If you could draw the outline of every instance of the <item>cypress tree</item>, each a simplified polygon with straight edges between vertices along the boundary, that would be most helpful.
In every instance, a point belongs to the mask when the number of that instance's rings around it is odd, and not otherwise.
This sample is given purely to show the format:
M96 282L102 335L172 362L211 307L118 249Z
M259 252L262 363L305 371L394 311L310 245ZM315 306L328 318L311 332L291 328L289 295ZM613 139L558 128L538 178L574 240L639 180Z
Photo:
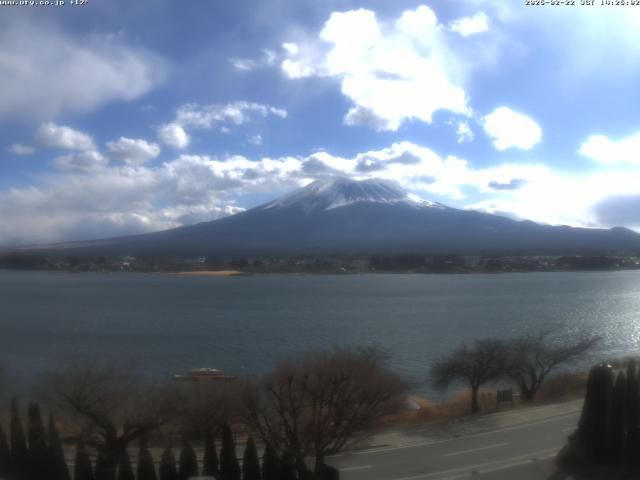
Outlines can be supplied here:
M235 445L232 432L228 424L225 422L223 426L223 436L221 454L221 461L220 476L221 480L241 480L241 473L240 468L236 454Z
M593 418L595 415L595 402L594 404L596 384L598 372L598 366L593 366L589 372L584 402L578 426L578 432L585 443L590 435L593 424Z
M18 405L15 397L11 403L10 441L11 447L11 480L20 480L27 479L29 475L28 468L28 452L26 439L19 413Z
M0 478L5 478L10 475L11 459L11 455L9 445L7 441L6 437L1 425L0 426Z
M218 457L213 433L209 430L208 430L205 437L205 446L203 462L203 467L202 476L212 476L218 478L220 474Z
M94 471L96 480L113 480L109 478L110 471L109 473L108 469L107 464L105 457L105 455L101 449L98 449L95 461L95 467Z
M47 477L49 462L48 450L46 442L46 434L39 406L37 403L30 403L28 407L28 428L27 432L29 448L28 460L29 464L29 471L32 478L43 478Z
M599 463L608 463L610 455L610 446L612 442L612 431L610 427L611 423L614 375L613 370L610 365L603 365L602 372L602 385L599 399L600 405L599 411L603 412L598 420L597 427L598 433L596 437L598 448L597 446L598 453L596 458Z
M48 477L52 480L70 480L70 473L65 459L63 447L61 443L54 416L51 412L49 416L48 435L48 448L49 466L50 472Z
M76 446L76 451L74 471L74 480L94 480L94 473L92 464L86 448L83 442L79 440Z
M263 459L262 470L263 480L279 480L280 472L280 462L277 454L275 450L271 445L272 444L267 444L263 455Z
M322 469L321 478L323 480L339 480L340 478L340 474L339 470L334 467L324 464L323 465Z
M610 366L602 364L592 368L589 377L587 388L587 392L579 425L579 433L584 442L588 459L597 463L605 462L607 457L607 445L611 440L610 420L613 383L613 374Z
M129 454L126 448L121 455L118 468L118 473L117 480L136 480L133 470Z
M171 448L167 447L162 454L159 472L159 480L178 480L178 473L176 467L176 463L175 458L173 452Z
M298 479L295 463L295 459L293 455L289 451L285 451L282 456L280 470L280 474L277 480L296 480Z
M627 370L627 385L626 412L627 434L625 457L626 462L633 465L638 465L639 461L640 443L640 405L639 386L637 374L636 364L633 360L629 362Z
M617 377L614 388L611 408L612 410L610 418L611 442L608 449L608 462L615 465L619 465L624 457L627 432L627 427L625 423L625 399L627 386L624 373L620 372Z
M157 478L153 458L146 444L143 440L140 444L138 457L137 474L137 480L157 480Z
M103 450L99 450L96 460L95 471L95 480L116 480L117 469L119 461L114 462L113 452L106 452Z
M599 414L596 410L597 406L597 400L596 402L598 378L600 371L600 366L596 365L591 368L587 382L587 390L582 408L582 412L578 426L578 431L580 438L584 444L586 452L588 458L592 458L594 449L593 440L595 437L595 432L596 418Z
M184 441L180 454L179 461L179 480L188 480L189 478L198 476L198 462L196 454L192 446L188 442Z
M261 480L260 467L259 459L256 445L252 437L250 436L247 441L243 456L242 475L242 480Z

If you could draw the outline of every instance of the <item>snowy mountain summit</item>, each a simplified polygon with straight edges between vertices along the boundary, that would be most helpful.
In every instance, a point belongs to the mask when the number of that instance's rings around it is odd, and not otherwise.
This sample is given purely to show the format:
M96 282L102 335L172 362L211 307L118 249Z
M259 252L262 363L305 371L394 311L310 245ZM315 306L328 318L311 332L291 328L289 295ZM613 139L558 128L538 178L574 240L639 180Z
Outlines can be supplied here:
M416 208L446 208L442 205L422 199L416 195L410 194L394 183L376 179L370 179L358 181L339 177L317 180L304 187L265 205L260 208L267 210L281 208L298 208L307 213L330 210L358 203L371 203L393 205L404 205Z

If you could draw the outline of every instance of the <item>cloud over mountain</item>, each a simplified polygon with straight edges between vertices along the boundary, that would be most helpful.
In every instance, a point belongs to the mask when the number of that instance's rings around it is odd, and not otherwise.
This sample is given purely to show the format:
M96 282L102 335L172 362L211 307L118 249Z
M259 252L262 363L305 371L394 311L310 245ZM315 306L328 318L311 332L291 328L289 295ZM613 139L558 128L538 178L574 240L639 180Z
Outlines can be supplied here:
M4 22L0 31L0 44L4 45L0 66L0 120L10 117L26 120L40 119L49 120L63 113L87 112L113 101L129 101L140 97L161 83L166 75L165 62L157 55L145 49L128 46L119 36L95 34L79 38L71 36L43 22L19 20L15 22Z

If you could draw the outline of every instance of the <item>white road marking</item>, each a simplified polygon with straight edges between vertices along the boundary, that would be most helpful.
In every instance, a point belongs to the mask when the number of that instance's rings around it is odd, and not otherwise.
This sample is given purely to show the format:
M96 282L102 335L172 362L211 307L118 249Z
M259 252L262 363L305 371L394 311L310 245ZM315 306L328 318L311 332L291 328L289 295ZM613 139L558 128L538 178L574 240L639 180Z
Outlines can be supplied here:
M380 453L422 447L436 445L446 443L453 441L450 439L446 439L448 440L433 441L401 446L395 447L373 449L347 453L339 456L347 456L364 455ZM453 440L462 438L458 437ZM337 454L334 458L339 457Z
M365 465L361 466L355 466L342 468L338 469L342 472L350 471L354 471L370 469L372 468L372 465Z
M534 458L539 459L554 455L558 450L557 448L533 452L527 454L470 466L457 468L424 474L397 478L392 480L420 480L448 474L454 474L455 476L445 477L441 480L450 480L462 477L455 475L457 473L466 472L463 476L468 476L473 470L477 471L482 470L486 472L509 468L528 463Z
M460 440L485 436L534 426L557 421L573 416L577 416L581 412L573 412L568 414L559 415L542 420L506 427L470 435L454 437L449 439L432 441L395 447L373 449L346 453L348 454L337 455L334 457L345 456L365 455L423 447L447 443Z
M554 457L556 452L538 457L532 459L522 460L494 467L486 468L452 476L439 478L438 480L458 480L464 478L468 478L478 474L482 475L520 466L525 465L532 462L549 459Z
M489 435L506 431L511 431L547 423L549 423L564 419L572 416L576 416L580 414L580 412L576 412L568 414L560 415L541 420L536 421L497 429L489 431L456 438L472 438Z
M469 453L491 449L506 446L510 444L505 442L506 443L501 443L482 447L471 449L445 454L442 456L446 457L457 456Z
M547 418L567 415L581 412L582 400L563 403L559 403L548 405L544 405L533 407L528 407L514 411L505 411L488 414L487 417L500 419L507 417L524 418L522 419L530 418L531 414L544 409L548 410L551 407L564 407L562 408L557 408L558 413L547 415L542 418ZM390 431L384 434L389 436L398 435L403 435L430 430L432 426L451 421L446 419L442 419L427 423L426 429L419 426L398 431ZM570 407L573 403L578 404L577 408Z

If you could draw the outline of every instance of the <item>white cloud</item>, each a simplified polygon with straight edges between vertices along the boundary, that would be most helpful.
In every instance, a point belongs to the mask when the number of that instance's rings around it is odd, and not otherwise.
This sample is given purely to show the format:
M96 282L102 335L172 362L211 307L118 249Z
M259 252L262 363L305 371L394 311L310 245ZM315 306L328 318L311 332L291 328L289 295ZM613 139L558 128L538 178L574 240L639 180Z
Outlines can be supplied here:
M0 216L4 221L0 223L0 244L50 242L64 240L97 238L158 230L213 219L240 211L228 194L244 185L240 176L253 163L242 159L220 162L207 157L183 156L153 168L124 166L114 167L106 165L104 157L95 152L81 152L54 160L60 172L43 176L44 184L0 192Z
M473 131L471 129L468 122L462 121L457 124L457 142L460 143L470 142L473 141L475 136Z
M316 69L311 65L303 61L297 61L290 59L286 59L281 62L281 67L287 77L293 79L297 79L309 77L316 74Z
M274 65L278 58L277 53L271 50L263 49L261 58L256 59L238 58L231 58L229 61L235 70L241 72L249 72L257 69Z
M395 181L429 199L434 199L453 206L470 208L548 224L593 227L613 227L622 216L610 214L615 206L624 203L630 208L639 204L640 171L627 171L615 172L599 171L579 173L568 173L560 172L540 163L505 163L489 167L478 168L465 160L454 156L442 157L429 148L408 142L401 142L384 149L362 153L351 159L335 158L325 153L323 157L317 157L326 165L348 176L355 178L383 178ZM635 215L636 223L630 222L622 225L640 230L640 215ZM628 196L630 200L605 203L616 196Z
M138 98L148 92L164 78L165 70L164 63L156 56L142 49L127 46L120 37L115 35L71 36L42 24L18 21L3 23L0 33L0 44L4 45L0 59L0 118L50 119L63 112L86 112L112 101L128 101Z
M196 155L182 155L171 161L151 167L108 166L98 154L84 153L57 159L58 167L69 173L50 175L48 185L14 190L0 194L0 215L16 221L16 229L0 229L0 243L8 243L10 239L22 242L97 237L157 230L216 218L237 210L233 198L259 192L286 191L328 174L341 175L357 179L380 178L396 181L426 197L459 204L465 200L468 188L487 195L497 195L507 199L532 185L539 185L549 177L548 170L540 165L502 165L494 168L474 169L467 161L453 156L442 157L428 148L408 142L400 142L383 149L364 152L349 158L318 152L306 157L263 158L255 161L238 155L220 159ZM493 181L494 185L514 185L513 189L497 191L490 186ZM520 179L528 180L520 189L514 188ZM43 238L42 225L47 225L49 229Z
M122 161L130 165L141 165L152 159L156 158L160 153L161 149L157 144L148 142L141 139L132 139L124 137L120 137L117 141L108 142L107 147L112 157Z
M469 208L521 219L529 219L543 223L579 226L601 226L594 211L595 206L604 199L616 192L637 192L637 186L640 182L640 172L632 175L600 173L569 175L553 171L550 167L537 163L525 164L505 163L490 167L478 168L463 159L454 156L442 157L429 148L408 142L400 142L383 149L361 153L352 158L336 157L324 152L302 159L298 175L312 178L318 175L336 173L357 179L372 178L381 178L395 181L426 198L461 208ZM314 160L312 169L304 170L304 163Z
M527 176L518 174L518 178L526 178L527 182L521 188L511 191L499 191L490 198L471 204L468 208L479 209L490 213L501 212L509 212L517 217L550 224L595 227L611 227L617 224L607 222L605 218L613 220L615 216L603 214L597 210L609 198L624 195L637 195L638 190L637 186L640 182L640 172L599 172L565 175L547 168ZM631 228L640 229L640 218L637 218L636 223L627 223L622 225Z
M282 48L290 55L294 56L298 54L299 52L299 47L296 43L290 42L286 42L282 44Z
M640 39L637 34L640 23L640 10L633 8L607 9L588 8L570 9L555 9L554 13L544 9L537 10L522 8L520 3L501 0L472 0L472 4L487 11L492 18L497 17L509 30L508 42L512 43L522 37L522 32L535 30L537 39L543 40L543 47L555 46L554 55L546 58L550 70L544 69L540 73L556 72L561 81L566 81L565 73L572 75L591 74L604 62L609 66L611 78L619 79L630 74L637 76L637 66L635 62L629 62L628 58L636 58L640 50ZM563 31L563 36L572 40L558 45L556 39L559 31ZM588 55L585 55L583 44L593 42ZM527 46L532 47L531 40L527 40ZM556 67L561 67L563 72L556 71Z
M349 67L343 63L375 45L382 36L374 11L363 9L344 12L333 12L320 33L320 38L330 44L334 45L334 49L329 53L329 57L333 57L332 64L337 70L342 71Z
M344 118L344 124L351 126L365 126L379 131L387 129L388 123L385 119L378 116L370 109L359 107L355 107L350 109Z
M16 143L7 148L7 150L15 155L24 156L31 155L35 152L35 148L29 146Z
M590 137L583 143L579 149L579 153L601 163L608 164L626 163L631 164L640 165L640 132L629 137L614 141L603 135L594 135Z
M428 197L435 195L441 200L460 202L465 199L464 189L470 188L485 194L496 194L490 183L508 184L515 179L526 179L530 182L544 175L544 168L536 165L504 165L490 169L475 169L465 160L451 156L444 158L428 148L408 142L400 142L383 149L364 152L347 159L320 151L306 157L263 158L254 160L235 155L219 159L207 156L181 155L173 160L154 166L109 166L106 159L97 152L83 152L57 158L55 163L61 173L45 176L46 184L0 193L0 216L16 222L16 229L0 228L0 243L65 240L151 231L217 218L238 209L232 199L258 192L286 191L328 174L341 175L357 179L381 178L395 181ZM510 190L499 193L512 196L518 192ZM49 229L43 233L42 225Z
M251 136L249 139L249 143L256 146L259 146L263 144L263 139L261 135L259 134L258 134Z
M71 171L95 172L106 167L108 164L108 159L98 152L93 150L80 152L57 157L54 161L54 164L58 170Z
M538 124L526 115L516 112L506 107L499 107L484 118L484 128L486 133L492 138L495 148L502 151L510 148L529 149L541 141L542 136L542 132Z
M451 30L458 33L464 37L485 32L489 30L489 17L483 12L478 12L472 16L455 20L451 25Z
M49 122L40 126L36 136L39 143L44 147L83 151L90 150L94 150L95 146L92 139L89 135L66 126L62 126Z
M423 197L454 206L476 209L545 223L596 226L615 219L610 214L611 207L599 213L596 208L613 195L637 195L632 200L636 206L640 172L601 172L566 175L540 164L503 164L479 169L464 159L453 156L442 157L429 148L409 142L399 142L382 149L363 152L351 157L342 157L322 151L303 157L264 158L253 160L238 155L216 158L204 155L181 155L168 162L135 166L125 165L109 165L104 157L94 150L60 157L54 161L60 171L40 177L43 184L0 192L0 215L5 221L0 223L0 244L23 243L106 237L164 229L214 219L240 210L235 200L250 195L284 192L326 175L340 175L356 179L379 178L395 181Z
M406 121L414 119L430 123L434 112L441 109L463 114L469 114L467 99L457 72L457 61L454 54L448 47L444 29L440 25L434 12L428 6L421 6L413 10L404 11L396 22L390 25L380 25L373 11L363 9L332 13L320 33L318 44L296 44L300 49L281 62L282 71L290 78L300 78L313 75L335 77L340 80L342 93L350 99L354 105L345 118L345 124L356 125L359 119L363 119L363 124L379 129L396 130Z
M243 101L239 101L226 104L199 105L194 103L185 104L178 108L175 122L184 127L188 127L206 129L212 128L222 124L242 125L250 121L252 117L256 115L262 117L273 115L280 118L286 118L287 114L286 110L263 104Z
M158 138L161 143L168 146L179 149L185 149L190 143L190 137L186 132L182 126L176 123L170 123L161 126L158 130Z

